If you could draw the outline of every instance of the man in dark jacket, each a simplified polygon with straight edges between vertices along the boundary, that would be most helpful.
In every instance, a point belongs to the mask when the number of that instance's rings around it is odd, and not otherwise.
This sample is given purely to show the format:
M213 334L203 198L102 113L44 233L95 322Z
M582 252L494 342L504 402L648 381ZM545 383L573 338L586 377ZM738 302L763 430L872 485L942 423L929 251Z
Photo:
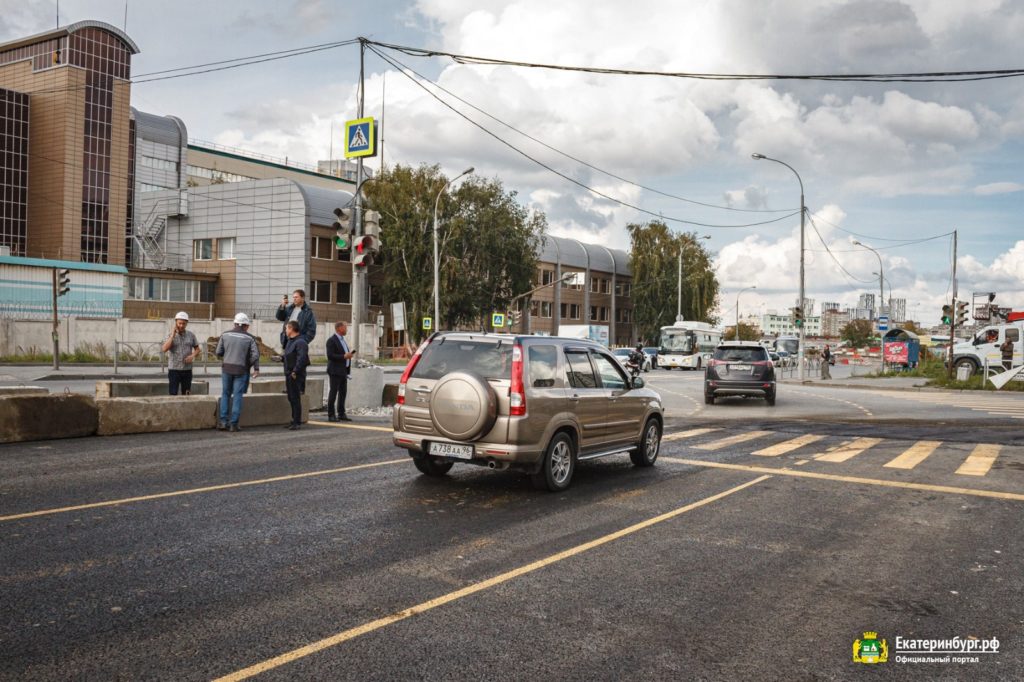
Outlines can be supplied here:
M1002 363L1005 370L1009 370L1012 368L1014 352L1014 342L1009 337L1007 333L1007 337L999 347L1001 354Z
M259 351L255 338L247 332L251 322L245 313L238 313L234 319L234 328L221 335L215 352L216 356L223 359L221 372L222 387L217 428L221 430L240 431L238 424L242 405L242 398L248 387L250 368L254 379L259 376ZM228 409L229 403L231 408L229 413Z
M316 335L317 323L313 309L306 303L304 290L296 289L292 296L292 304L288 304L287 297L283 297L282 302L276 312L276 319L285 323L289 321L296 321L299 326L299 332L307 344L311 344ZM286 331L286 325L283 325L280 337L281 347L287 346L288 338Z
M325 342L328 361L327 370L329 381L328 412L328 421L332 422L341 421L352 421L346 414L345 403L347 395L347 384L351 370L351 361L355 353L349 346L344 336L347 332L347 324L342 321L335 323L335 333Z
M287 321L286 326L286 332L288 339L283 357L285 372L286 388L291 409L291 422L287 428L291 430L299 430L302 420L302 396L304 392L306 377L306 369L310 363L308 353L308 344L300 334L298 321Z

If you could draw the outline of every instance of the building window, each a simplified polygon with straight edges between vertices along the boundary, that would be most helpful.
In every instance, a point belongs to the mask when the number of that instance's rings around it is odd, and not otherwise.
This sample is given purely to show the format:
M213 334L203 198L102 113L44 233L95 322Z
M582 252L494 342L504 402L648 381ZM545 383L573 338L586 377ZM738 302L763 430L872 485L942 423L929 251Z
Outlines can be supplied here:
M597 321L604 322L608 321L608 308L603 306L590 306L590 317L591 321Z
M126 278L125 295L126 299L139 300L164 301L191 303L209 303L214 301L214 283L207 281L197 281L151 277L143 277L131 276Z
M552 303L548 301L539 301L535 300L531 301L530 314L533 317L548 318L549 320L552 316Z
M621 283L617 283L615 288L617 296L622 296L629 297L631 294L631 283L627 282L623 282Z
M351 283L347 282L336 282L337 295L336 302L340 304L347 304L351 303Z
M606 294L610 294L611 290L611 280L607 279L602 279L602 286L601 293Z
M382 288L378 286L369 285L368 290L369 288L368 300L370 306L383 306Z
M235 252L236 238L233 237L229 238L222 238L218 239L218 258L221 260L235 259Z
M580 310L581 306L578 304L572 304L562 303L560 308L561 314L561 319L580 320Z
M550 285L554 280L554 271L545 269L541 271L541 285Z
M176 162L143 155L141 158L141 166L160 170L178 172L178 163Z
M198 261L203 260L212 260L213 256L213 239L198 239L193 241L193 258Z
M324 237L313 237L311 241L311 257L317 259L333 260L335 245L331 239Z
M616 322L623 323L631 323L632 310L628 308L616 308Z
M328 281L322 281L312 280L310 288L310 300L314 302L327 303L331 303L331 283Z
M566 280L564 278L561 285L563 289L570 289L579 291L583 289L584 285L580 284L571 284ZM585 281L585 276L586 276L584 272L574 272L576 273L571 273L576 275L577 281ZM563 278L566 274L570 274L570 273L563 272Z

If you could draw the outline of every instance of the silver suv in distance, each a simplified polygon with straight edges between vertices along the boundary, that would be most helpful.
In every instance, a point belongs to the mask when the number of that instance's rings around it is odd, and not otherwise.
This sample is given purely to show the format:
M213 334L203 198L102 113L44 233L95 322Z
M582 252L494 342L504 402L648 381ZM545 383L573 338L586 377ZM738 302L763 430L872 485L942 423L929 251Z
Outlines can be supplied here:
M503 470L512 468L531 474L536 488L562 491L570 485L577 461L628 453L636 467L652 467L658 455L663 426L663 408L659 394L645 387L642 378L630 379L608 349L588 340L551 337L459 332L437 332L421 345L401 376L393 415L394 445L407 449L419 471L429 476L444 476L456 462Z
M766 348L755 342L741 341L723 342L715 348L713 356L706 366L704 386L705 404L714 404L716 397L731 396L763 397L769 406L775 406L777 385L773 363Z

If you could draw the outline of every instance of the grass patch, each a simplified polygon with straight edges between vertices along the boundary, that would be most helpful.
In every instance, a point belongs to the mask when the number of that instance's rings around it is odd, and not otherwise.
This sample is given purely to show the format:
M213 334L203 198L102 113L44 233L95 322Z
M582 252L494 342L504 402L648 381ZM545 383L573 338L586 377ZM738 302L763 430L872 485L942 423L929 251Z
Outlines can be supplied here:
M891 371L881 372L863 375L867 378L896 377L909 377L925 379L928 387L944 388L958 390L964 390L1024 392L1024 381L1011 381L1001 389L996 389L994 385L979 374L972 375L967 381L957 381L954 370L953 378L948 377L948 371L942 360L928 358L916 368L905 371Z

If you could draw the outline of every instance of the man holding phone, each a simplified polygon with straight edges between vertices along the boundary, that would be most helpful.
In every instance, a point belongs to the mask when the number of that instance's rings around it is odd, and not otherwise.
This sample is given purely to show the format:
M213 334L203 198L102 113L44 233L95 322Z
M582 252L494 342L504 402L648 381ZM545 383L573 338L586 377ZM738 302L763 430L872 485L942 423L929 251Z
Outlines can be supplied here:
M180 389L182 395L190 395L193 375L193 362L200 353L200 347L194 334L186 329L190 318L186 312L182 311L175 315L175 325L170 335L161 346L162 352L168 353L168 371L169 395L178 395Z
M347 332L347 324L343 320L335 323L335 333L325 342L328 361L327 370L329 380L328 413L328 422L347 421L352 421L346 414L345 405L347 394L347 384L351 371L351 361L356 352L350 349L344 336Z

